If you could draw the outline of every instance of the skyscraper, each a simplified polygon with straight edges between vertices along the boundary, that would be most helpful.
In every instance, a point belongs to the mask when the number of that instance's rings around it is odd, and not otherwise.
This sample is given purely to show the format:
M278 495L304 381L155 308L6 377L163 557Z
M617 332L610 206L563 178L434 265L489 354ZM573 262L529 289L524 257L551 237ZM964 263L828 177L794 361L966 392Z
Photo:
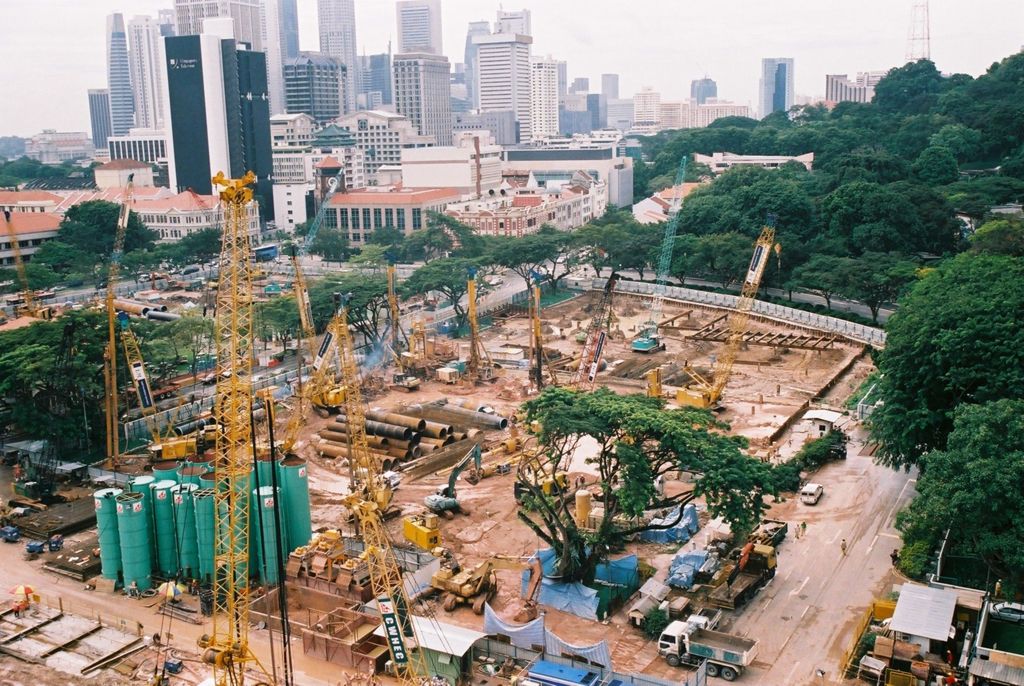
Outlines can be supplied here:
M531 59L531 116L532 138L536 140L557 136L559 127L558 110L559 103L558 82L558 62L549 56L545 58L535 57Z
M320 53L304 52L297 57L285 61L283 68L286 113L291 114L306 113L322 124L337 118L344 113L345 92L345 67L335 58Z
M660 93L655 91L649 87L644 87L640 92L635 94L633 99L634 105L634 124L638 127L656 127L659 121Z
M486 21L475 21L469 23L466 39L464 55L465 75L467 90L467 99L473 108L479 108L477 94L477 48L473 40L475 36L490 35L490 24Z
M295 0L263 0L263 10L265 26L265 51L268 67L268 83L271 113L281 113L285 111L286 103L284 77L284 64L298 55L297 48L298 41L296 7ZM294 55L289 53L294 47Z
M705 104L709 98L717 98L717 83L712 79L705 77L706 78L691 80L691 91L690 98L700 104Z
M601 92L608 100L619 99L619 74L601 74L601 81L602 87Z
M763 58L762 63L762 73L760 81L760 116L763 118L776 111L787 111L794 105L794 82L793 78L794 64L793 58Z
M531 126L531 87L530 56L532 37L520 34L499 34L473 37L478 51L477 76L479 109L483 112L490 111L513 111L519 126L519 141L528 141L532 139Z
M156 129L162 128L164 123L163 102L163 75L162 40L159 23L149 16L135 16L129 22L127 28L130 70L135 112L134 125L139 128Z
M607 111L608 99L603 93L599 94L591 93L586 95L587 109L591 117L590 126L590 130L593 131L605 128L608 124L608 113Z
M566 95L568 90L567 62L564 60L557 61L558 83L558 91L560 97Z
M112 135L125 135L134 124L134 104L127 41L123 16L118 12L107 17L107 69L110 104L111 130Z
M575 94L585 94L589 93L589 78L585 77L576 77L572 82L567 92Z
M531 17L530 11L525 9L521 10L510 10L508 11L499 9L497 13L497 20L494 26L494 33L506 33L532 36Z
M290 59L299 56L299 32L298 23L297 0L278 0L280 16L280 30L283 59Z
M871 72L859 72L854 80L849 79L846 74L832 75L826 75L826 90L825 101L835 103L846 101L865 103L869 102L873 99L875 86L886 76L887 72L883 71L875 71Z
M356 85L360 83L359 67L357 57L356 28L355 23L354 0L318 0L318 21L320 37L320 52L339 59L346 68L346 112L354 111L356 99Z
M167 146L170 186L177 190L191 189L200 194L210 194L212 190L211 177L219 171L236 178L251 170L256 174L261 211L266 216L273 215L271 182L272 162L265 58L263 53L240 49L231 37L230 21L213 20L207 24L208 33L165 38L165 55L167 72L166 111L169 116Z
M159 9L158 14L157 23L159 28L161 37L173 36L176 35L176 12L172 9Z
M176 32L177 36L197 35L203 32L203 21L208 18L229 17L233 20L233 32L237 42L247 44L252 50L261 51L265 49L263 38L264 27L261 0L174 0L176 16Z
M398 53L425 53L439 55L443 55L442 44L441 15L440 0L399 0L396 4L398 47Z
M98 149L106 148L108 139L111 135L111 121L109 89L89 89L88 93L91 127L91 134L94 147Z
M448 146L452 145L452 120L450 94L451 65L445 56L425 53L396 54L392 60L394 77L393 88L395 110L407 117L417 129L420 135L432 136L438 146Z
M375 109L373 102L377 100L377 104L393 104L392 86L393 76L390 52L363 56L361 65L363 82L363 91L367 96L367 109ZM379 98L375 94L379 94Z

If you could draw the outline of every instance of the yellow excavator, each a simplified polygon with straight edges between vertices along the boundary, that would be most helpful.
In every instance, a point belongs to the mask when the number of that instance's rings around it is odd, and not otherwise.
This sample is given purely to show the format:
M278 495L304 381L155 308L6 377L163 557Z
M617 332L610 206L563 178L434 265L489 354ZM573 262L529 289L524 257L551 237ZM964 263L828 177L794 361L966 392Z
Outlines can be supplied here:
M531 561L525 561L521 558L499 555L495 555L469 569L463 569L452 559L431 577L431 586L443 594L441 605L446 612L452 612L461 604L471 604L474 614L481 615L485 604L496 595L498 584L496 571L500 569L519 570L530 569L530 581L523 607L516 617L516 621L528 621L537 617L536 597L539 590L543 574L540 560L536 557Z

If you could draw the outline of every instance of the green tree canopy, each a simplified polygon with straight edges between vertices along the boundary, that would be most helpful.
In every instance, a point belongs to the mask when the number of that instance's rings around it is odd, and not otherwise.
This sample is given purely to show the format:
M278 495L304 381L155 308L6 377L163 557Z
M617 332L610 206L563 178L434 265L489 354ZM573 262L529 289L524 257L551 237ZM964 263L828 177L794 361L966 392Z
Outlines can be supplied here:
M1017 257L1024 257L1024 221L1010 218L1011 219L994 219L987 222L978 228L971 240L971 251L981 253L1011 255Z
M963 254L936 268L917 282L887 325L888 335L886 344L877 361L882 377L878 386L881 403L871 416L871 434L881 444L880 460L891 465L917 464L926 452L945 448L956 408L963 403L979 404L1004 398L1018 398L1024 395L1024 348L1018 341L1024 326L1024 261L1006 256Z
M343 261L349 256L349 247L347 235L339 229L327 226L321 226L309 247L309 252L321 256L324 260L333 261Z
M415 271L401 286L406 297L414 295L425 295L433 291L439 292L452 303L458 318L462 320L465 314L465 309L461 302L462 297L467 293L470 270L478 267L477 261L466 258L443 258L430 261Z
M913 175L919 180L930 185L943 185L955 182L958 178L959 172L956 159L948 147L938 145L931 145L922 151L912 166Z

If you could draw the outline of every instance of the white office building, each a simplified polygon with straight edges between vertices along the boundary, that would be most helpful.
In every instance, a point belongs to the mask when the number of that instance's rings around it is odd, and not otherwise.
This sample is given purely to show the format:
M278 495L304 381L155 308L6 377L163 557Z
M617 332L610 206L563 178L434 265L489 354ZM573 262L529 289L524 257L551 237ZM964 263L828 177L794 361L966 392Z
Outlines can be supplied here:
M495 111L513 111L519 126L519 141L528 141L532 139L531 111L531 71L530 56L532 39L529 35L503 33L499 34L474 36L473 41L477 48L477 81L479 108L480 112Z
M319 46L321 52L337 59L346 67L346 80L345 84L346 104L345 112L355 111L357 86L360 82L360 71L357 56L357 51L354 0L318 0L318 22L320 38Z
M448 145L452 142L451 82L451 65L445 56L426 53L397 54L392 59L393 71L393 95L395 108L398 113L408 117L421 135L433 137L437 145Z
M401 159L402 186L408 188L443 187L457 189L468 197L474 197L500 186L502 177L501 146L496 144L488 131L458 132L452 146L403 149Z
M265 51L263 21L261 0L175 0L176 36L200 35L204 30L203 23L205 19L219 17L230 17L233 21L233 35L238 42L247 44L251 50L261 52Z
M163 105L165 82L163 64L163 45L158 22L151 16L135 16L127 24L128 55L134 101L135 128L154 129L163 129L165 119Z
M425 53L443 56L440 0L399 0L396 4L398 47L398 53Z
M633 99L634 111L634 127L638 130L656 130L659 122L659 111L661 100L661 94L646 86L639 92L635 94Z
M311 145L318 128L315 118L308 114L303 113L274 115L270 118L271 144L274 149L305 147Z
M521 10L507 10L499 9L497 13L497 19L494 25L494 33L498 34L503 33L518 34L523 35L532 36L531 15L530 11L525 9Z
M549 56L545 58L535 57L531 59L531 131L533 140L537 140L558 135L559 130L558 109L559 104L558 85L558 62Z
M400 166L403 149L425 147L436 144L432 137L421 135L407 117L396 113L377 110L371 110L352 113L338 119L336 123L339 127L348 130L355 138L356 146L365 153L365 162L369 185L373 185L373 176L381 166L388 165Z

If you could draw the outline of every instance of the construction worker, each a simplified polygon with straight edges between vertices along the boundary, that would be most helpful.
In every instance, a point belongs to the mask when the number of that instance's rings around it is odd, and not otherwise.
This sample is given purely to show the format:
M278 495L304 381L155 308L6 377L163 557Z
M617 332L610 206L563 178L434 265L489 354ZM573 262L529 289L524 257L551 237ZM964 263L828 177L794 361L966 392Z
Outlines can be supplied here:
M843 557L847 555L847 542L845 538L842 538L840 546Z

